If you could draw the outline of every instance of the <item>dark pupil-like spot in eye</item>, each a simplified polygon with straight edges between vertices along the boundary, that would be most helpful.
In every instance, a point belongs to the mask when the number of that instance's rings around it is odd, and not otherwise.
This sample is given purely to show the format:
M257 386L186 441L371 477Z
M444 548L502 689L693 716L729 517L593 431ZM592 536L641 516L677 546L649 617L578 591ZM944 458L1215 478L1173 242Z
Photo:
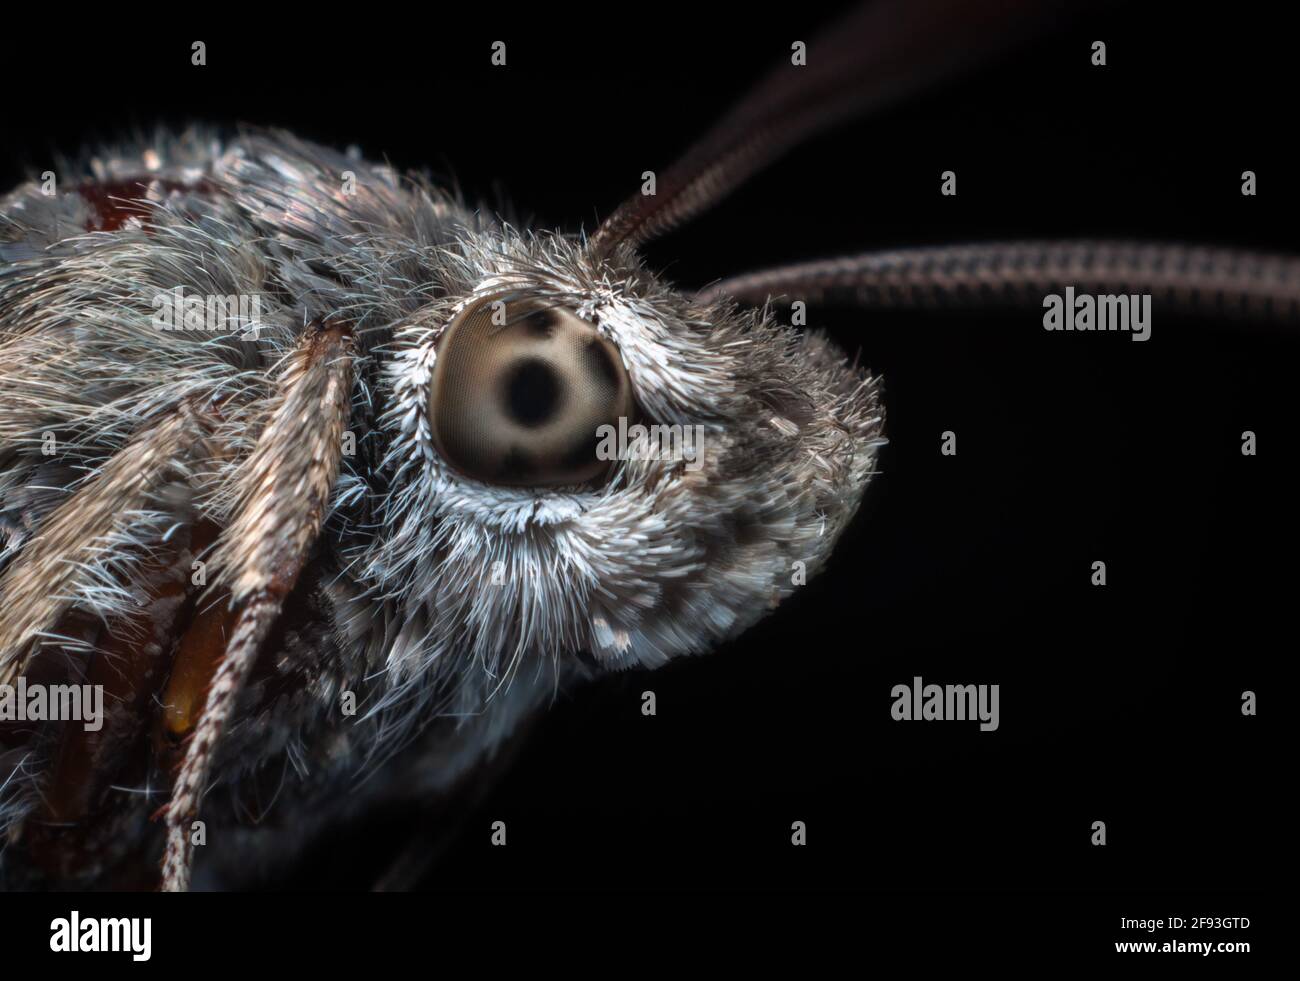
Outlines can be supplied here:
M560 404L561 390L561 381L551 366L545 362L537 359L528 359L519 362L510 369L505 388L505 400L510 417L521 425L535 427L546 424L555 414Z
M587 363L591 371L605 381L609 388L617 390L619 386L619 373L606 346L598 339L593 338L586 346L585 351Z

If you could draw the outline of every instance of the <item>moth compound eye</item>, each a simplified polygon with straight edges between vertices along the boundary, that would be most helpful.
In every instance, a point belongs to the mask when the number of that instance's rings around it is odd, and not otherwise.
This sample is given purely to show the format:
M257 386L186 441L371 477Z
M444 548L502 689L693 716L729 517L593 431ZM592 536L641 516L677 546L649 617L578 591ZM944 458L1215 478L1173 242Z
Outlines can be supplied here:
M632 414L632 389L617 348L571 311L536 298L493 297L468 307L451 322L438 344L430 397L433 438L438 452L448 464L472 479L499 485L536 487L584 484L607 472L611 461L598 459L599 428Z

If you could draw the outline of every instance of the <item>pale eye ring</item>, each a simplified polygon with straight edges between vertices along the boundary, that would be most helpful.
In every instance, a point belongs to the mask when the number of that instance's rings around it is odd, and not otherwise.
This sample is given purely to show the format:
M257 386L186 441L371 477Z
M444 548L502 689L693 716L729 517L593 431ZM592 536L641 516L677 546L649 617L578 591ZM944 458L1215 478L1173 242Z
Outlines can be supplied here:
M611 461L598 458L599 430L633 414L632 387L617 347L570 310L538 297L510 295L486 298L466 307L449 325L439 341L430 395L431 428L436 450L451 467L474 479L498 485L540 487L588 484L608 472Z

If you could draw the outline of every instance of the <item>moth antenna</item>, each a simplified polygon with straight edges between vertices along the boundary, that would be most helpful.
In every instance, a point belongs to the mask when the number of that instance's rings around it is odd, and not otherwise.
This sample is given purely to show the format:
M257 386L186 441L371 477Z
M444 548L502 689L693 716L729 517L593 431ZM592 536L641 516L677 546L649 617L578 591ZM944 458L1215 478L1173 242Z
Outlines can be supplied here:
M1074 0L1065 6L1022 0L882 0L864 5L808 43L805 64L795 65L792 58L771 72L657 180L655 195L638 194L624 201L593 233L590 244L596 256L606 255L621 242L635 248L689 220L714 205L752 175L815 134L854 115L884 108L953 74L994 57L1018 41L1039 34L1046 23L1062 20L1063 10L1080 5Z
M699 292L697 299L702 305L727 296L750 304L781 296L802 300L843 299L868 308L908 309L925 308L1039 307L1045 295L1071 287L1094 294L1151 294L1153 302L1171 310L1191 314L1237 314L1267 320L1300 320L1300 258L1246 250L1173 244L1079 240L992 243L896 250L782 266L727 278Z
M185 891L189 886L193 854L189 823L195 818L222 732L260 649L295 584L321 528L341 462L344 432L350 415L352 371L352 336L350 330L336 323L318 321L311 325L288 361L278 401L239 477L234 517L220 537L212 562L219 571L212 587L229 589L234 619L232 631L214 673L202 711L187 745L170 801L165 808L167 830L161 887L165 891Z

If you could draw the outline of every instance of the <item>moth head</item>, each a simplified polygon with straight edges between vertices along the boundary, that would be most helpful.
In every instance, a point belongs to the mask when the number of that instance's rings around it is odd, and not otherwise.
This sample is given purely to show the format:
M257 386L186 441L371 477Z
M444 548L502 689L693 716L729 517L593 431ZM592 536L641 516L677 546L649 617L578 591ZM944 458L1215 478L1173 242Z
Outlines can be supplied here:
M441 299L396 335L389 426L400 430L388 457L395 484L368 567L387 594L400 597L406 619L388 657L401 668L463 662L465 653L498 685L529 664L657 665L678 654L707 650L751 625L821 569L859 503L883 440L879 385L821 336L779 323L768 306L743 309L723 295L680 292L645 266L639 247L698 214L804 138L869 102L862 91L882 81L868 71L846 88L841 69L857 71L860 38L886 36L870 26L844 41L833 31L814 44L827 55L808 68L779 67L671 167L612 212L590 236L524 236L507 229L478 226L446 254ZM925 17L907 23L923 33L932 28ZM898 8L870 14L890 22Z
M821 337L779 323L767 310L741 310L727 300L701 304L648 270L631 249L601 255L580 237L524 236L505 230L499 239L466 241L456 267L458 297L427 311L398 336L403 346L393 361L391 418L401 431L389 458L400 483L371 566L390 592L400 592L410 620L409 642L395 645L389 659L431 665L450 651L468 652L499 679L535 659L600 666L655 665L679 654L706 650L744 630L818 571L857 506L882 440L878 385Z

